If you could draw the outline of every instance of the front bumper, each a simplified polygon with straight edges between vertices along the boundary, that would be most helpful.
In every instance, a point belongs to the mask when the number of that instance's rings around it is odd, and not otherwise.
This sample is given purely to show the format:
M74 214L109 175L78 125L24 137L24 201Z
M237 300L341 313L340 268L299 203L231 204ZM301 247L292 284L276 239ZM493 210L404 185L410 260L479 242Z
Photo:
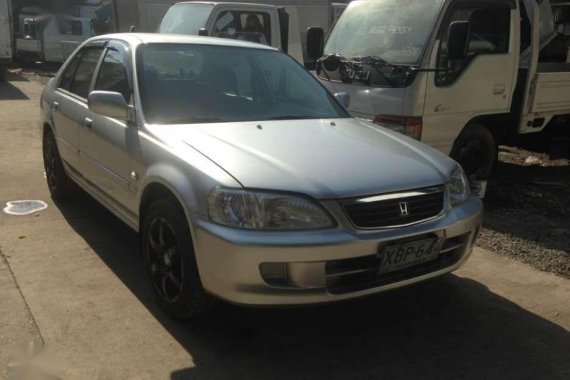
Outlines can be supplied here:
M411 284L450 272L458 268L467 260L480 228L482 216L482 204L479 199L472 197L439 218L412 226L381 230L363 231L341 223L338 228L326 230L294 232L267 232L238 230L213 224L195 213L192 217L192 229L197 262L203 286L209 292L220 298L233 303L248 305L288 305L322 303L347 299L371 294ZM400 240L420 240L429 236L444 240L441 256L437 260L397 272L380 275L374 269L380 249L387 244ZM280 275L281 268L285 268L286 282L272 281ZM364 276L361 271L354 271L355 267L369 269Z

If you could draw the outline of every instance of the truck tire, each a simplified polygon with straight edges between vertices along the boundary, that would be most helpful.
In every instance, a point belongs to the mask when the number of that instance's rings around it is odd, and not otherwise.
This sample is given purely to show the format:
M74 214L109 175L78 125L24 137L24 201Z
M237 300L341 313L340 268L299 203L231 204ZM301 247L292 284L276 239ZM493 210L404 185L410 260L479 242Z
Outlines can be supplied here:
M173 199L168 198L157 200L151 203L146 212L141 232L141 244L143 260L159 307L168 315L175 319L188 319L196 317L205 313L213 306L215 299L205 292L200 279L189 228L186 216L180 205Z
M450 153L450 157L456 160L462 167L468 178L479 181L483 180L487 180L497 161L498 157L498 148L494 136L488 128L482 125L474 124L466 127L457 138Z
M0 67L0 82L2 82L6 80L6 77L7 69L3 67Z

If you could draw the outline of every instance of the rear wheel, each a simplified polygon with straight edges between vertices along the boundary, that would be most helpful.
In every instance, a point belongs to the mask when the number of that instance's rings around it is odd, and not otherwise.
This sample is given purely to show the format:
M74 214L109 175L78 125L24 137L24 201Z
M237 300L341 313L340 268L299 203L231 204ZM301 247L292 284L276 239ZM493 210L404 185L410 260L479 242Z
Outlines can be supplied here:
M51 130L47 130L44 132L43 143L43 158L46 177L47 182L50 193L53 199L63 199L71 197L73 194L73 183L66 173L56 144L55 136Z
M493 135L487 127L480 125L470 125L464 129L456 140L451 152L450 156L460 164L465 172L468 178L475 180L487 180L496 163L498 156L498 149Z
M186 319L198 316L208 311L214 302L213 298L207 294L203 288L199 275L188 224L185 214L177 202L171 199L162 199L154 202L150 205L146 213L142 230L142 250L144 262L159 306L170 316L177 319Z

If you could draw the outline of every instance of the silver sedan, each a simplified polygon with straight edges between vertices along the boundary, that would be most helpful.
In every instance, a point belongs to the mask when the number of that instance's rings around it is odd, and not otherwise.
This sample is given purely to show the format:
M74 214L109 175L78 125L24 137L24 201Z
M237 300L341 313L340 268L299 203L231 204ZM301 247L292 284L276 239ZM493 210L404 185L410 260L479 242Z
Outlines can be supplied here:
M48 184L53 198L69 197L82 188L140 234L143 258L159 304L171 316L184 319L204 312L217 298L244 305L284 305L322 303L371 294L424 280L458 269L468 258L481 223L482 203L471 195L463 171L454 161L418 142L349 115L345 108L347 99L343 94L331 95L310 73L281 51L255 44L211 38L152 34L117 34L90 39L76 50L42 92L42 106L44 158Z

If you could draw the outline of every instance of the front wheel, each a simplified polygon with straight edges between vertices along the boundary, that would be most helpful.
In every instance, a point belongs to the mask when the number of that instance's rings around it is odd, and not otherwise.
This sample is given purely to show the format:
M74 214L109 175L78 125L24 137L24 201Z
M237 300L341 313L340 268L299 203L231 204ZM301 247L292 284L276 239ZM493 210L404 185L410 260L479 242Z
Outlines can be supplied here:
M162 199L152 203L146 213L142 230L142 250L144 262L159 306L170 316L176 319L188 319L204 313L213 305L213 298L207 294L203 288L199 275L189 228L185 214L176 201L169 199Z
M470 125L464 129L456 140L450 154L451 158L455 159L462 167L468 178L478 181L487 180L497 161L498 155L498 148L494 137L490 130L484 126L480 125Z

